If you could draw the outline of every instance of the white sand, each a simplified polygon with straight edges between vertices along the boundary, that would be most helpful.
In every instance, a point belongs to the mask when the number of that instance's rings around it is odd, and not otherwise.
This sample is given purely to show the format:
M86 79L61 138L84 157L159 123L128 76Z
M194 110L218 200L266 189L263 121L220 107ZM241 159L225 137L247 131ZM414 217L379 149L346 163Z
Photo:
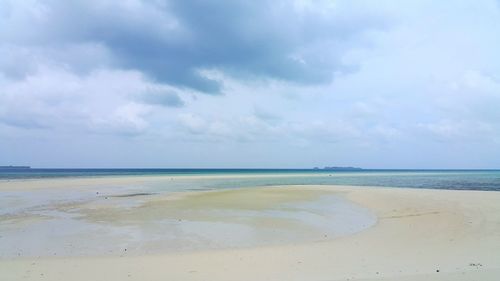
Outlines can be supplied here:
M319 242L225 250L215 250L199 252L137 256L109 257L31 258L0 260L0 280L205 280L357 280L500 280L500 192L422 190L415 189L319 186L313 188L343 193L351 201L369 209L378 216L378 223L374 226L356 234ZM283 192L295 192L299 187L283 188Z

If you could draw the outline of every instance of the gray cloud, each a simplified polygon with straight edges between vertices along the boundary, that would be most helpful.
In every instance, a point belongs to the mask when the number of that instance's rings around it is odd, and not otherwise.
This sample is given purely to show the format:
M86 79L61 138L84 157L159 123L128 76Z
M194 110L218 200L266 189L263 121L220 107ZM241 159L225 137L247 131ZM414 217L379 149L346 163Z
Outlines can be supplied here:
M120 68L136 69L145 73L159 82L212 94L220 94L222 84L199 73L204 69L218 69L242 78L264 78L279 79L300 84L314 84L330 82L335 71L348 71L351 66L343 64L340 60L343 51L365 31L383 27L386 21L376 14L360 13L348 5L337 5L328 13L324 13L328 6L313 6L303 7L292 1L135 1L119 3L96 1L44 1L30 7L26 4L11 2L2 19L4 36L3 40L15 44L42 46L49 48L60 48L69 44L98 44L107 48L113 65ZM319 52L325 48L331 49L329 53ZM95 60L90 52L87 60Z
M155 105L170 107L183 107L185 104L183 100L179 97L179 95L174 92L170 91L150 91L148 92L143 94L141 98L144 102L148 104Z

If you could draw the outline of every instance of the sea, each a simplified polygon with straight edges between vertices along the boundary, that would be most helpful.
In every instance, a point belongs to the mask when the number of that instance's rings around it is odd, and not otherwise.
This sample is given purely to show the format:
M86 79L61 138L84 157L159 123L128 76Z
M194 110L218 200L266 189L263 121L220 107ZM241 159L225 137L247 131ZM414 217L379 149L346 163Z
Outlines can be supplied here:
M477 190L500 191L500 170L434 170L384 169L340 170L306 169L44 169L32 168L30 169L0 169L0 181L26 180L61 178L109 177L132 176L174 176L178 177L201 176L209 176L204 180L191 181L188 186L176 186L178 190L186 189L193 190L282 185L340 185L394 187L463 190Z

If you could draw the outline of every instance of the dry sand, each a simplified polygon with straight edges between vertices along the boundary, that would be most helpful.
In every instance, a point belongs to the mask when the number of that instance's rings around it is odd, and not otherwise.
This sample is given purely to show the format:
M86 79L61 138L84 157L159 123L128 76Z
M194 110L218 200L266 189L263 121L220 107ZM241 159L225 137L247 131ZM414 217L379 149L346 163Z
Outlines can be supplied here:
M286 245L164 254L112 257L28 258L0 260L0 280L174 280L252 280L404 280L410 281L419 280L500 280L500 192L427 190L419 189L381 188L333 186L307 186L308 189L328 190L340 193L353 202L369 209L379 217L376 225L355 234L324 241ZM283 192L294 192L305 187L282 187Z

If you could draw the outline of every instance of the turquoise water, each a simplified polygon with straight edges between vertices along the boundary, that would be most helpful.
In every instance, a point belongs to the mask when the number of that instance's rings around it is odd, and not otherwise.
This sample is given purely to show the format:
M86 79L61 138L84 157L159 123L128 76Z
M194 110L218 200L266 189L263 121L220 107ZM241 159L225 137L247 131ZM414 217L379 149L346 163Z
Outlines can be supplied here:
M293 170L279 169L30 169L28 170L0 170L0 181L7 180L18 180L48 178L79 177L133 176L150 176L154 175L171 176L181 176L200 175L204 176L219 175L238 175L238 178L212 179L180 182L170 184L168 189L183 190L210 189L276 185L350 185L422 188L468 190L500 190L500 170L372 170L350 171L333 171L298 169ZM256 175L269 175L266 177L253 177Z

